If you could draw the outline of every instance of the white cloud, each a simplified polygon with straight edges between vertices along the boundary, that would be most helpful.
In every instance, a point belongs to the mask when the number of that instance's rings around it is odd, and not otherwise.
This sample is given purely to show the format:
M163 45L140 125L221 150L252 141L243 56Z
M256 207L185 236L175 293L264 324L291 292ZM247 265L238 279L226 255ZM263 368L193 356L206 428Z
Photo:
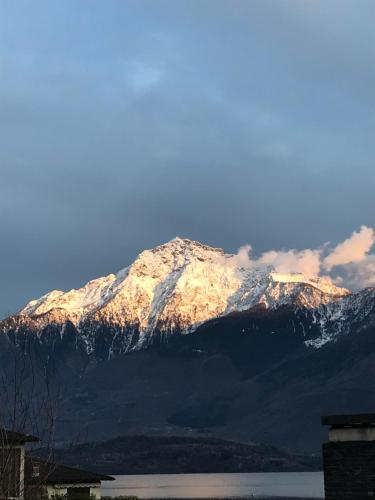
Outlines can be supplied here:
M309 277L319 275L321 264L321 250L315 250L307 249L300 251L293 249L286 251L274 251L274 250L266 252L262 255L258 261L260 264L273 266L277 272L289 274L290 273L302 273Z
M255 268L261 268L270 266L274 268L276 272L283 273L302 273L309 277L318 275L320 271L321 259L321 250L313 250L307 249L299 251L294 249L290 250L273 250L265 252L258 258L252 258L251 253L252 249L251 245L247 244L240 248L236 254L227 259L227 264L234 267Z
M359 262L365 259L366 256L375 242L375 234L373 229L363 225L358 232L354 232L348 239L337 245L329 255L325 258L323 263L324 267L327 271L331 271L333 267Z
M356 290L368 287L375 287L375 255L367 255L362 261L349 264L345 267L346 277L345 282L350 289Z
M242 246L241 246L236 254L230 257L229 261L230 265L232 265L235 267L240 267L249 268L254 267L255 263L251 258L251 253L252 249L251 245L247 244Z
M375 254L368 254L375 241L375 233L372 228L362 225L360 229L330 251L327 244L318 249L288 250L271 250L263 253L258 259L251 256L252 246L247 244L241 247L236 255L232 256L225 262L232 267L259 268L269 266L273 267L275 271L283 274L302 273L308 277L321 276L322 270L329 273L336 267L340 267L341 275L333 277L336 283L354 289L358 289L370 286L375 286ZM326 277L332 279L332 275Z

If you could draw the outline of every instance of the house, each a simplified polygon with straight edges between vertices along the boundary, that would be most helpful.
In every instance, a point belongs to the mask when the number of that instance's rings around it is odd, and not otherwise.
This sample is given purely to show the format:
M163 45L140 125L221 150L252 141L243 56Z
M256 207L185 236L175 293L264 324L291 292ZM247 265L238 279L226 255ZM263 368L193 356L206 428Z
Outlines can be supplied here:
M67 500L96 500L101 498L101 481L113 480L114 478L104 475L94 473L53 463L53 462L31 457L26 457L25 466L26 500L29 498L33 500L63 498Z
M0 428L0 499L24 500L24 481L25 459L25 443L38 442L38 438L25 434L17 432L9 431Z
M30 443L35 443L40 440L36 437L0 428L0 500L42 500L63 498L67 500L84 500L101 499L101 481L114 480L112 477L85 471L53 463L53 462L25 455L25 444Z

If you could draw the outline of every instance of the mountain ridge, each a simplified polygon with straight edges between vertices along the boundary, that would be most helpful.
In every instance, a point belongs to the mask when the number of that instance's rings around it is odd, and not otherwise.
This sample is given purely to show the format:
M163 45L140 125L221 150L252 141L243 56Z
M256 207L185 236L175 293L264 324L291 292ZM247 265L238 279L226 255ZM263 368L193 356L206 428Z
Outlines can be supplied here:
M148 346L156 332L165 338L174 333L184 334L191 333L207 321L238 311L246 310L263 303L270 310L286 305L292 305L300 309L316 310L322 325L322 342L329 339L324 330L325 315L329 320L334 312L338 312L340 308L334 305L352 294L347 290L336 286L328 279L323 277L308 277L301 274L282 274L275 271L271 266L259 267L244 266L242 261L232 254L225 254L222 249L210 247L198 242L177 237L166 243L140 253L133 263L117 273L91 280L82 287L65 292L54 290L29 303L13 316L17 322L42 335L47 326L54 325L63 334L65 324L71 323L86 346L88 354L93 352L92 337L103 325L114 330L114 337L123 336L121 352ZM0 330L6 333L9 328L9 317L0 322ZM322 314L321 308L326 306L327 310Z
M320 414L371 410L375 402L372 381L375 376L375 288L370 288L354 293L337 287L324 278L312 278L297 274L280 274L268 266L262 269L244 265L243 260L234 255L187 240L178 239L140 254L132 265L115 274L91 281L79 290L52 293L28 304L24 310L0 322L0 365L2 370L8 369L10 381L14 372L13 360L20 359L19 368L30 362L30 377L36 365L44 374L47 367L58 392L64 389L58 403L58 440L63 443L82 428L88 440L107 439L121 434L174 433L204 434L241 441L264 442L304 450L318 450L322 437Z

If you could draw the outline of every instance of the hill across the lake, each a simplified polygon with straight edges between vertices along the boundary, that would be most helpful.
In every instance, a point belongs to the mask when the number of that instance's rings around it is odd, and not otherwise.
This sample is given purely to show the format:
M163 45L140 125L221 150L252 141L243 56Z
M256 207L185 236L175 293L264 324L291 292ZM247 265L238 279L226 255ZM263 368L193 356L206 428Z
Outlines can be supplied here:
M246 444L206 437L201 438L180 436L139 436L123 436L105 442L87 443L66 448L55 450L55 459L61 463L106 474L143 474L186 473L263 472L294 471L312 471L321 469L321 458L316 456L291 453L267 444Z

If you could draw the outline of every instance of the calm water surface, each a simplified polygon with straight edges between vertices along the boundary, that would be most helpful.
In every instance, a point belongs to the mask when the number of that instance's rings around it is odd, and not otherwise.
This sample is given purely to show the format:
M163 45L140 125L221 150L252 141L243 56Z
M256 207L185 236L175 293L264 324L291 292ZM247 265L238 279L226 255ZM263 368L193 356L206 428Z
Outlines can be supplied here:
M143 475L129 475L115 476L116 480L112 482L102 483L102 494L107 496L134 495L140 498L212 498L258 496L281 496L315 498L323 498L323 472L300 472L298 473L271 473L183 474Z

